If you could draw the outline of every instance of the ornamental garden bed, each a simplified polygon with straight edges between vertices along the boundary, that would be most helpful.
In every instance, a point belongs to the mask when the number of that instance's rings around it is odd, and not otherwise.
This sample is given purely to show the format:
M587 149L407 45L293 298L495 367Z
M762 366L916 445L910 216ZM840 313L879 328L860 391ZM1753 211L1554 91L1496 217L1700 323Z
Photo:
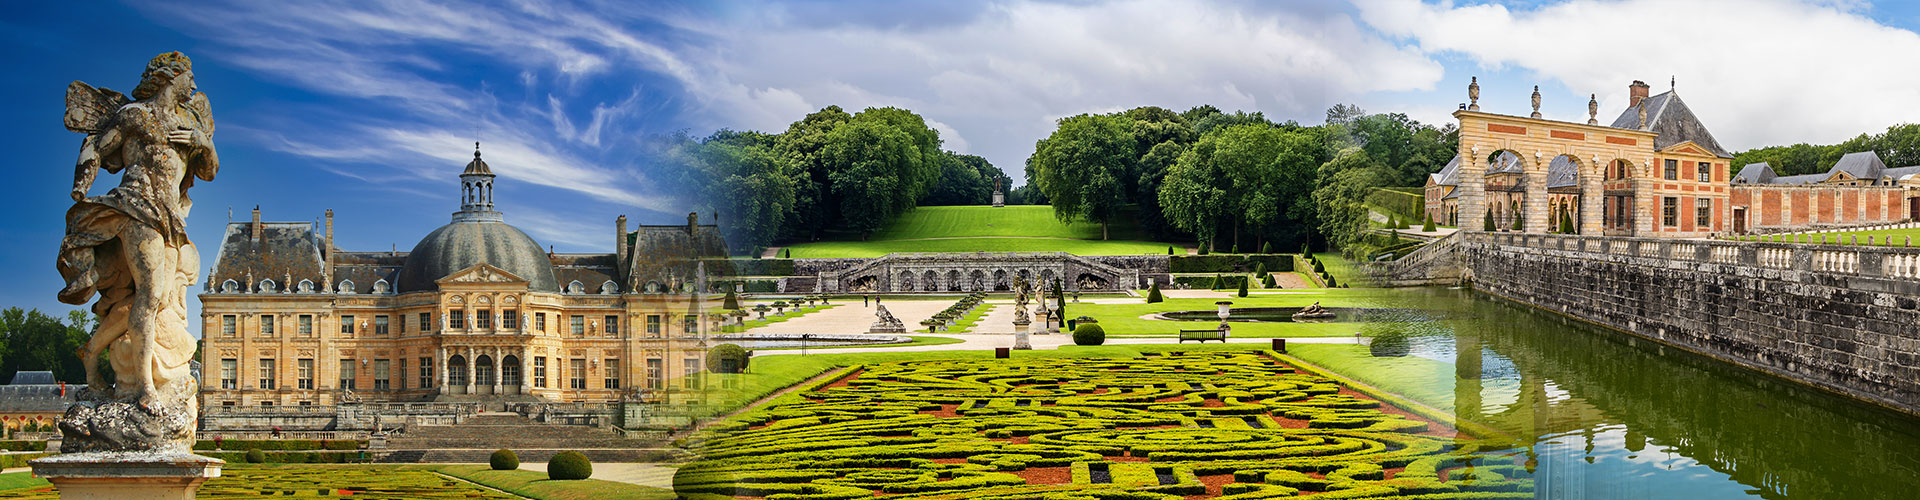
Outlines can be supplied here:
M842 377L804 388L800 398L787 399L711 426L694 440L704 458L682 468L674 479L677 493L690 500L741 497L796 498L1076 498L1129 499L1219 498L1246 499L1329 493L1345 498L1532 498L1532 481L1511 455L1493 454L1509 445L1477 438L1380 402L1329 379L1300 371L1260 351L1195 351L1122 358L905 361L864 365Z

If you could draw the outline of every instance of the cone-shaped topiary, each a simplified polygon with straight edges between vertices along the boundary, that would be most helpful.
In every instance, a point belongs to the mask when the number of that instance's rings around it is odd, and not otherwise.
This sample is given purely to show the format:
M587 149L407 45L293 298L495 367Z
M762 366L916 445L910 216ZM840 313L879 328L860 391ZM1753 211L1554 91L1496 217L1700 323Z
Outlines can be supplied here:
M1240 280L1237 296L1240 297L1247 297L1249 292L1248 282L1249 280L1244 278Z
M244 456L246 463L262 463L266 462L266 458L265 454L262 450L255 448L247 451Z
M576 451L564 451L554 455L549 461L548 466L549 478L555 480L581 480L588 479L592 474L592 466L590 460L584 455Z
M1483 231L1490 232L1495 231L1495 225L1492 211L1490 207L1486 210L1483 222Z
M499 449L492 453L489 459L489 464L493 470L516 470L519 466L519 460L515 452L507 449Z
M731 286L728 285L722 308L725 309L740 309L738 297L736 293Z
M1271 242L1263 242L1261 248L1260 253L1265 254L1272 254L1272 247Z
M1431 214L1426 214L1422 228L1422 232L1432 232L1436 231L1436 226Z
M1150 288L1146 300L1147 303L1158 303L1164 300L1159 287L1158 282L1154 282Z
M1325 268L1321 261L1315 260L1313 267L1314 272L1316 273L1325 274Z
M1105 336L1104 328L1095 323L1086 323L1084 322L1077 325L1072 334L1075 345L1088 346L1096 346L1104 344Z

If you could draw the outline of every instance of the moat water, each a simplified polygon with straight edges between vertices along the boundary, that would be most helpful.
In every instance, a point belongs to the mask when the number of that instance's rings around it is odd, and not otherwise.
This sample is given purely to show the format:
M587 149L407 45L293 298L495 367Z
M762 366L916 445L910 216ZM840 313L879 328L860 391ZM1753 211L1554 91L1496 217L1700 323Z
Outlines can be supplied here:
M1414 309L1431 313L1410 321L1361 324L1360 328L1388 339L1375 350L1382 354L1415 356L1453 364L1454 376L1418 381L1434 391L1452 392L1456 417L1493 426L1522 440L1512 458L1533 465L1537 498L1672 498L1695 499L1738 498L1849 499L1920 498L1920 419L1754 371L1468 290L1430 288L1388 291L1376 306Z

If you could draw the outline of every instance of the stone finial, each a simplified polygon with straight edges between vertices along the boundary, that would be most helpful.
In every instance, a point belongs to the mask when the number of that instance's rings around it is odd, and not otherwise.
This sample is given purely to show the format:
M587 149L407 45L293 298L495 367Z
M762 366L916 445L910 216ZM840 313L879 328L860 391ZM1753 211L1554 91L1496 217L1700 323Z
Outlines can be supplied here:
M1590 100L1588 104L1589 114L1589 119L1587 123L1590 125L1598 125L1597 116L1597 94L1590 94Z
M1649 126L1646 106L1641 105L1637 107L1638 125L1638 129L1643 130L1648 130Z
M1480 88L1477 82L1477 76L1471 78L1472 79L1468 88L1468 93L1470 101L1467 109L1470 111L1479 111L1479 107L1477 101L1480 92Z
M1539 110L1541 103L1541 95L1536 84L1531 97L1531 101L1533 110L1531 116L1533 118L1541 118L1542 116Z

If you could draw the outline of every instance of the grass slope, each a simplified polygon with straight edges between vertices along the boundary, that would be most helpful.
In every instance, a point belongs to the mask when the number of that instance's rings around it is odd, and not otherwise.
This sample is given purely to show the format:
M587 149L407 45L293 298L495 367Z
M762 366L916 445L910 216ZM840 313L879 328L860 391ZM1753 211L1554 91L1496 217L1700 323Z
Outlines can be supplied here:
M1737 239L1744 241L1819 243L1823 241L1827 244L1848 244L1855 241L1861 246L1866 246L1871 235L1874 246L1905 246L1908 238L1920 239L1920 228L1892 229L1828 233L1761 236L1745 236Z
M1164 254L1170 244L1150 241L1128 216L1110 226L1108 240L1101 240L1100 225L1084 222L1063 223L1055 218L1051 206L939 206L918 208L901 216L862 242L857 235L843 234L832 240L798 244L787 247L794 258L840 258L873 257L900 252L1041 251L1062 251L1082 255L1113 255Z

